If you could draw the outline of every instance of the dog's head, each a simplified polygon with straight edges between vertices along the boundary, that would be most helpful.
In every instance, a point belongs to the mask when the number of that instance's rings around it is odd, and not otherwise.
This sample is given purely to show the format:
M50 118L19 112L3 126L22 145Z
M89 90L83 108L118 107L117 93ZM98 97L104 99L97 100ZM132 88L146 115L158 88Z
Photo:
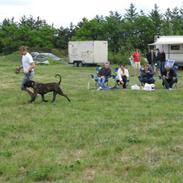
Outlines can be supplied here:
M25 82L24 85L25 88L28 87L34 88L35 84L35 81L29 80Z

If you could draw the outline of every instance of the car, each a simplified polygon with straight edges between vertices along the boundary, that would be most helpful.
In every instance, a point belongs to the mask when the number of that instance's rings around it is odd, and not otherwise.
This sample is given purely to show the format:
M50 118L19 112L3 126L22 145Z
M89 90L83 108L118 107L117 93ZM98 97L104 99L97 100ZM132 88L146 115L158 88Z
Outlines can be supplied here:
M50 58L55 61L60 61L61 59L61 58L57 56L52 53L40 53L40 55L45 56L47 56L47 58Z
M33 58L34 59L38 54L39 56L39 52L31 52L31 54Z
M31 54L33 58L33 60L38 61L44 61L49 59L47 58L49 58L55 61L60 61L61 59L61 58L57 56L52 53L46 53L32 52Z
M33 60L34 60L36 64L47 64L45 65L49 64L48 57L39 53L40 52L32 52L31 54L33 58Z

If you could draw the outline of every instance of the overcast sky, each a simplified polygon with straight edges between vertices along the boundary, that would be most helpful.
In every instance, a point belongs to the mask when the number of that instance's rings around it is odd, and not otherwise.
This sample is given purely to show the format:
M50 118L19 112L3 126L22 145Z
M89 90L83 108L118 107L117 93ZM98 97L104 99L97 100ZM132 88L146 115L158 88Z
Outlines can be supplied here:
M154 8L155 2L159 7L162 13L168 8L172 9L177 6L178 8L183 7L183 0L142 0L83 0L26 0L0 0L0 22L6 18L10 18L15 17L16 22L24 15L29 16L31 15L35 18L39 16L42 19L46 19L47 23L52 24L56 27L64 26L64 27L68 26L71 22L75 25L84 17L91 19L97 15L109 16L109 11L117 11L121 14L125 14L125 9L129 9L130 3L133 3L138 10L142 9L143 11L147 13Z

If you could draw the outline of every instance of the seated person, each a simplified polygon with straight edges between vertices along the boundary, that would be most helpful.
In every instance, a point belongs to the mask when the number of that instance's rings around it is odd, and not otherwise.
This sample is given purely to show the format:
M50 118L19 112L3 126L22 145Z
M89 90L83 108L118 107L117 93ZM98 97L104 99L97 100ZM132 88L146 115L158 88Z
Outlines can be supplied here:
M120 64L120 66L117 72L117 77L116 78L117 84L120 84L124 87L122 88L126 88L126 84L129 79L129 72L127 68L126 68L124 64Z
M177 82L177 75L174 69L168 65L167 65L162 73L163 85L163 87L164 85L166 89L172 89L173 84Z
M154 78L153 77L154 74L152 69L150 65L148 64L144 64L144 67L140 69L140 74L139 79L143 86L145 83L151 84L155 82Z
M108 62L106 63L105 63L101 69L98 73L98 75L97 73L98 79L97 84L99 88L97 89L107 89L110 87L106 86L106 81L107 81L110 76L111 78L111 71L109 62Z

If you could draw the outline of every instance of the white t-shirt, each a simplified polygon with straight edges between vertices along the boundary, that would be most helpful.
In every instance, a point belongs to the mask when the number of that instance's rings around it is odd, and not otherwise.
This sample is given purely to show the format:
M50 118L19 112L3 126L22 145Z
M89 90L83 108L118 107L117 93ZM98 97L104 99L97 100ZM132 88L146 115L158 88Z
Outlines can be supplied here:
M24 73L27 73L29 69L31 64L34 62L32 56L28 53L26 53L26 54L22 56L22 64Z
M124 68L124 73L121 72L123 71L119 68L117 72L117 80L118 78L121 82L122 80L122 74L126 76L128 80L129 78L129 73L128 69Z

